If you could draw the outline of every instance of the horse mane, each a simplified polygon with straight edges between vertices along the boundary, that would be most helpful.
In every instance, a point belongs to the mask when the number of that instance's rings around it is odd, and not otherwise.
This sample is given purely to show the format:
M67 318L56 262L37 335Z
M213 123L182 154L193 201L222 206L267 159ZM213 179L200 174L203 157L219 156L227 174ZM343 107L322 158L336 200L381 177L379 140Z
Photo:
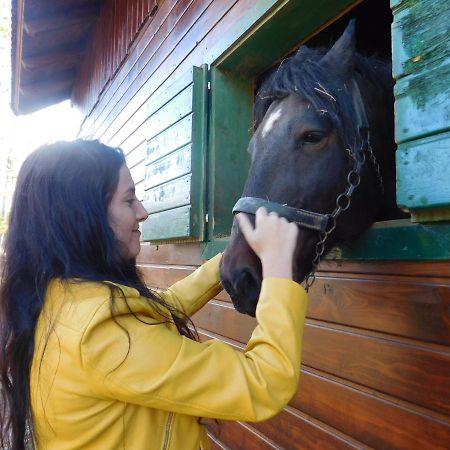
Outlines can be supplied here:
M255 117L255 129L259 126L272 102L285 97L294 92L307 100L316 110L328 115L332 121L342 141L353 148L361 145L359 132L355 126L357 118L345 73L341 68L335 68L321 62L322 57L327 53L328 49L324 48L309 48L303 45L294 56L287 58L263 81L255 99L254 113ZM386 101L385 105L392 104L392 88L391 65L374 57L364 56L355 52L353 56L353 73L357 79L362 95L365 90L364 82L370 84L377 92L378 101Z

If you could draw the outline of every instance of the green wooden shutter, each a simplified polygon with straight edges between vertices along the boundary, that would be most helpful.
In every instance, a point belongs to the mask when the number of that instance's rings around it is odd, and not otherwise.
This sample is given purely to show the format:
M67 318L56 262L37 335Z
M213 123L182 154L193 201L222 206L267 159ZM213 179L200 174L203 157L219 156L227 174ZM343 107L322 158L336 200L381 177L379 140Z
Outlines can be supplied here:
M450 219L450 26L450 2L446 0L419 1L415 0L391 0L394 16L392 31L393 45L393 73L396 80L395 93L395 117L396 139L398 144L397 159L397 204L411 212L413 221L423 222Z
M177 241L200 241L204 239L205 219L205 160L207 124L207 67L195 67L161 94L154 102L159 108L151 114L147 122L147 143L144 204L150 215L142 227L144 241L160 242Z

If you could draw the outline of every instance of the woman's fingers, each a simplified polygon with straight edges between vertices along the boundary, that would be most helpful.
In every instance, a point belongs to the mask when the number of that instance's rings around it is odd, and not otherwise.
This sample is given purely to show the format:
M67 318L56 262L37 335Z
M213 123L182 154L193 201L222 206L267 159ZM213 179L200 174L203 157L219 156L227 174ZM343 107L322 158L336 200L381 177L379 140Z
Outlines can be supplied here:
M238 221L239 227L244 236L248 243L251 239L253 231L254 233L254 228L246 215L242 213L237 213L236 217Z

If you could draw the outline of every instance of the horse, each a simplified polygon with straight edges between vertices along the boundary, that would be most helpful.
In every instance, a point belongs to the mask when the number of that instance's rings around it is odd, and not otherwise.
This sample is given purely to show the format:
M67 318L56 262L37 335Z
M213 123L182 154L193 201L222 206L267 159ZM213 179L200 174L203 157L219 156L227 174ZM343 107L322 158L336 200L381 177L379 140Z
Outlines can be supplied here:
M245 212L253 222L256 209L261 206L299 224L299 230L293 269L295 282L304 282L308 290L314 280L314 273L321 259L334 245L354 239L375 221L403 217L395 202L395 148L393 124L393 83L390 64L371 57L364 56L355 51L355 23L352 19L343 33L330 49L301 47L295 55L287 59L262 83L256 96L254 108L255 131L247 148L252 160L242 195L232 212ZM220 270L222 284L230 296L237 311L254 316L261 286L262 274L260 261L247 244L234 218L229 243L224 253Z

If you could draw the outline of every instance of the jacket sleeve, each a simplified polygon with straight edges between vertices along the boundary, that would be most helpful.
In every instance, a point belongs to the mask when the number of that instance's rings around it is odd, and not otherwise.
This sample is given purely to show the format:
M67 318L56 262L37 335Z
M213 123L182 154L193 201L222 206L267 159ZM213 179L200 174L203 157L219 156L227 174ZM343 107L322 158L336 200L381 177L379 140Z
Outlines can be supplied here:
M256 316L258 323L243 353L218 340L212 340L202 343L193 341L177 333L166 324L157 323L147 324L130 314L123 314L112 321L107 304L99 309L84 332L80 343L82 362L93 391L103 397L183 414L222 419L250 421L262 421L278 413L292 397L296 390L298 382L304 320L307 306L307 295L300 285L288 279L268 278L263 281ZM124 335L123 326L128 330L129 339Z
M202 265L190 275L177 282L165 291L157 293L162 297L164 301L174 306L184 312L189 316L191 316L205 305L205 304L223 290L220 280L219 268L222 254L218 254Z

